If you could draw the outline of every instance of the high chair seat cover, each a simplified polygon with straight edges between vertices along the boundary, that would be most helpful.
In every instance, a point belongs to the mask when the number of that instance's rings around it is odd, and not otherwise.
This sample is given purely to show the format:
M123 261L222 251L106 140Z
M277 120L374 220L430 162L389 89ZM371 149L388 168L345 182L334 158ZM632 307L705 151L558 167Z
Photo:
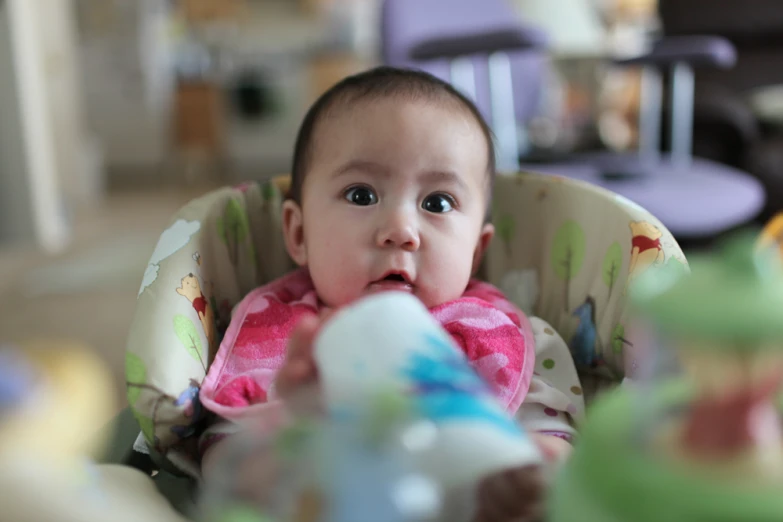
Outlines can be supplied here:
M205 412L198 401L198 390L229 321L232 308L251 290L294 269L285 251L280 222L282 199L287 177L263 183L253 183L217 190L187 204L176 214L158 242L145 272L128 343L126 361L128 399L150 449L180 471L196 475L198 466L193 448L205 420ZM633 339L628 321L627 287L634 277L653 266L676 262L687 271L684 255L667 229L644 209L615 194L587 183L550 175L524 173L497 176L492 214L497 233L489 248L480 275L503 290L521 309L548 322L569 344L581 378L585 394L632 374L635 366ZM538 372L553 368L554 361L536 361Z

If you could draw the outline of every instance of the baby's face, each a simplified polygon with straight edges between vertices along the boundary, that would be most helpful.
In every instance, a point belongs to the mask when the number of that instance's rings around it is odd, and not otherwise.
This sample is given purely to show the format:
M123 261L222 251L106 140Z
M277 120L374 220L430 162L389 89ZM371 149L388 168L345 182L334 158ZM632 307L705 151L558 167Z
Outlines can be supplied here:
M369 293L391 290L409 291L430 307L461 297L492 233L492 226L484 224L488 186L488 149L481 129L468 112L448 104L390 99L371 102L361 101L348 108L339 108L318 124L308 171L303 185L301 209L288 201L284 215L288 248L296 262L308 266L320 299L328 306L341 306Z

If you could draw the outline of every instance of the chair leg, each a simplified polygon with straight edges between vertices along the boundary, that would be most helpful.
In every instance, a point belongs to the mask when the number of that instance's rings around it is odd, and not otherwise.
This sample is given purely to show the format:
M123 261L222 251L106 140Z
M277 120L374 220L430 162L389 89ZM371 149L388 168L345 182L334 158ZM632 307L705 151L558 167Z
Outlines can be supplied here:
M520 167L520 157L528 151L521 150L516 117L511 63L506 53L498 52L489 56L488 66L492 121L492 125L498 140L497 159L498 170L508 172L517 172Z
M498 146L496 152L496 161L498 170L512 172L518 171L520 166L520 155L526 151L520 150L520 144L514 108L513 88L510 62L506 53L495 53L489 57L488 65L492 127L498 141ZM450 65L450 78L452 85L475 103L477 103L477 93L475 71L472 57L461 57L451 60Z
M692 154L692 144L694 101L694 73L692 67L686 63L677 63L673 69L671 84L672 101L671 118L671 142L670 146L672 161L675 165L685 169L690 166Z
M642 74L639 140L639 154L643 162L657 163L661 155L660 140L662 113L662 79L659 70L654 66L647 66L642 70Z
M477 99L475 72L471 57L462 57L451 60L450 65L450 76L451 84L458 90L475 103Z

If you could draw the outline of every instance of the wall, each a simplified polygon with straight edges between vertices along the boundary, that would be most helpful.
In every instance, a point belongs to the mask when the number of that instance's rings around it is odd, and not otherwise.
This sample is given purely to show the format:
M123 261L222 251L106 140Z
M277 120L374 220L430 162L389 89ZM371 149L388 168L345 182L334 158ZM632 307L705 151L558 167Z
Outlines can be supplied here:
M35 233L35 225L29 214L30 206L30 196L27 181L25 177L26 162L23 152L23 139L21 133L21 116L18 106L17 89L14 73L14 61L9 23L9 10L7 5L0 5L0 244L18 240L24 237L32 237Z
M605 32L594 0L514 0L513 4L525 22L544 30L550 39L551 50L556 56L573 58L601 56L606 53L605 44Z
M45 79L45 95L48 102L49 116L51 120L56 162L63 195L70 209L74 209L83 204L90 204L101 198L100 165L90 164L93 143L87 133L82 94L82 75L75 21L74 4L72 0L27 0L37 5L39 14L37 21L42 38L43 72Z
M90 128L100 139L106 164L115 179L125 185L140 177L173 175L168 169L175 166L173 152L171 111L174 76L173 61L176 43L171 36L172 24L165 10L166 0L78 0L81 14L81 55L85 78L84 89ZM249 3L248 15L228 31L210 33L228 58L228 64L217 75L228 103L233 72L245 66L257 67L269 74L277 91L282 109L281 114L259 122L242 121L226 107L227 152L234 177L244 178L280 172L290 167L291 152L297 129L309 101L309 62L313 53L324 48L329 38L323 34L323 24L302 16L290 0L263 0ZM368 55L374 55L377 2L339 1L352 3L351 19L362 20L355 45Z
M168 38L167 2L163 0L78 0L80 20L81 44L80 50L84 81L82 82L85 100L89 100L86 111L89 127L99 140L105 162L109 168L117 166L146 169L159 167L164 158L168 148L169 110L173 76L170 45Z
M377 18L378 0L314 0L312 16L303 16L294 2L269 2L256 2L241 31L236 32L223 42L224 47L237 66L252 66L262 68L271 77L282 107L280 114L260 122L249 123L240 121L230 113L227 127L229 152L235 177L242 179L263 177L289 170L297 130L308 107L326 86L339 79L335 74L356 72L376 56ZM327 6L332 6L336 9L331 12Z
M41 13L46 13L43 0L8 0L0 5L0 171L0 239L6 241L36 241L40 247L48 251L58 251L68 243L69 230L65 219L53 129L52 116L46 90L46 55L44 42L46 35L40 22Z

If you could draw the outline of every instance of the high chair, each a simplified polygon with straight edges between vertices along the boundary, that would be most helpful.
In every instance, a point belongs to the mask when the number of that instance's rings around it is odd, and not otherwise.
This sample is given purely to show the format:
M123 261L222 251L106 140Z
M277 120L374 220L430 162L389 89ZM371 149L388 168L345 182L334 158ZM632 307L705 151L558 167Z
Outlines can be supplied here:
M250 291L294 268L286 253L281 228L281 207L289 180L285 176L274 180L219 189L187 204L174 217L157 244L143 278L127 346L126 363L129 410L124 413L124 427L118 435L123 441L112 458L128 461L131 455L136 465L157 472L156 481L172 485L161 487L171 499L177 497L180 509L191 500L186 492L199 469L194 445L206 418L198 399L199 387L218 347L234 306ZM635 366L634 341L628 322L627 287L634 277L657 264L676 263L687 271L685 256L667 229L651 214L624 198L588 183L555 176L523 173L497 176L492 214L496 230L479 275L502 289L523 311L548 321L571 346L583 385L571 392L590 398L632 374ZM146 460L128 446L140 431L152 459ZM552 369L551 361L536 361L536 370L544 375ZM130 422L131 411L137 422Z

